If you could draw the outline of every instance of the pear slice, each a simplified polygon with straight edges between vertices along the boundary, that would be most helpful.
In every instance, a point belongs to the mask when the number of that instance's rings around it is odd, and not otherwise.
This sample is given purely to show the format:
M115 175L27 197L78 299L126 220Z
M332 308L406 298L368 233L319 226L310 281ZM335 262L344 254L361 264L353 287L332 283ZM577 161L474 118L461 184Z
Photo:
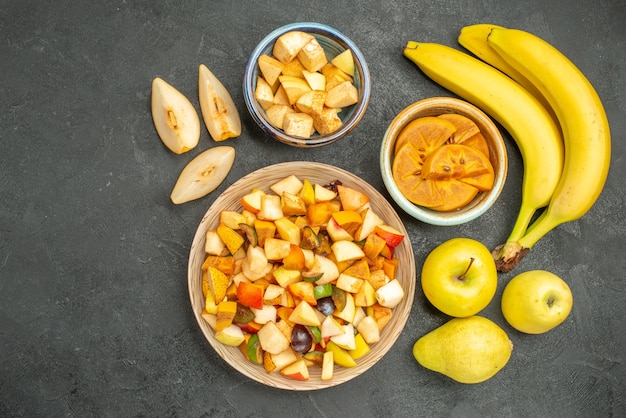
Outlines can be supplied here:
M343 71L351 76L355 76L355 68L354 61L352 53L350 49L346 49L331 60L331 63Z
M213 140L218 142L241 135L241 123L238 111L229 92L214 74L202 63L199 67L199 98L200 106L205 124Z
M213 191L221 184L228 174L234 162L235 154L235 148L228 146L217 146L204 151L189 162L182 171L173 189L170 197L173 203L180 204L203 197Z
M153 121L158 134L163 143L173 152L177 154L181 154L194 148L198 143L200 135L200 123L197 111L187 97L171 85L162 79L157 77L152 82L151 106Z

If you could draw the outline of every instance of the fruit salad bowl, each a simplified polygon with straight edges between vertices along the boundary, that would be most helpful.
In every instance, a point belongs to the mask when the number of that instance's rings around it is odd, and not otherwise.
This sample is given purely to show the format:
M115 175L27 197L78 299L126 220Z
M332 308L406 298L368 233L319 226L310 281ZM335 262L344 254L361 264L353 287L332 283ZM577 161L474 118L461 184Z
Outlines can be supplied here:
M207 341L225 362L247 377L265 385L288 390L303 391L323 389L344 383L364 373L385 355L392 347L402 331L408 318L412 306L416 282L416 267L410 240L401 220L388 201L373 187L355 175L341 169L321 163L299 161L282 163L264 167L245 176L233 184L215 200L201 220L191 244L188 268L188 287L192 309L200 329ZM270 186L292 175L313 184L326 185L333 182L361 192L370 199L363 207L375 214L396 233L395 242L385 240L391 247L391 257L398 259L392 281L401 286L404 295L392 307L387 321L379 331L379 339L369 345L369 352L356 359L351 367L345 367L335 362L330 380L322 375L322 367L318 364L308 364L308 380L299 380L292 375L284 375L279 369L268 372L264 364L255 364L250 361L249 352L241 349L246 345L226 345L216 337L216 326L207 317L208 300L202 284L206 285L206 269L203 265L207 258L207 231L214 231L220 224L222 211L245 212L243 196L248 196L254 190L272 193ZM308 352L323 350L324 344L328 347L330 343L312 345ZM373 315L366 306L361 305L362 315ZM303 352L295 349L299 360ZM355 329L359 329L359 323L354 319ZM291 351L294 344L290 340L291 346L285 351ZM345 327L350 322L343 320ZM277 317L275 323L283 321ZM237 303L244 303L240 297ZM236 283L238 289L242 283ZM382 304L386 303L377 299Z
M298 22L279 27L267 35L253 50L246 65L243 82L243 90L245 102L251 116L261 129L275 139L286 144L299 147L317 147L330 144L344 137L354 129L364 116L369 102L371 87L369 70L364 56L354 42L338 30L323 24L312 22ZM330 89L338 81L351 81L351 90L354 100L342 106L341 100L323 107L330 111L334 108L341 110L335 115L325 110L323 114L315 106L307 105L308 109L296 105L295 101L303 89L331 94ZM281 104L287 104L299 114L306 113L313 116L315 131L309 136L309 132L299 135L288 129L283 122ZM313 42L300 48L307 51L313 44L320 53L308 57L298 53L293 58L299 47L290 48L301 40L284 38L290 34L299 34ZM337 69L331 61L343 53L343 58L348 58L348 67L352 68L352 75ZM259 92L259 84L265 84L265 78L272 86L266 86L266 96ZM279 86L284 86L288 93L288 103L284 101L284 91ZM282 48L274 47L283 40L286 46ZM274 109L269 109L270 104L275 104ZM299 122L293 122L291 126L297 126ZM327 67L320 68L325 61ZM277 77L285 77L281 82ZM319 98L319 94L313 97Z
M385 132L380 151L380 165L383 181L392 198L403 210L416 219L433 225L448 226L469 222L484 214L497 200L504 186L507 174L508 160L506 148L500 132L492 120L478 108L466 101L449 97L434 97L421 100L406 107L392 121ZM470 156L475 167L482 161L481 167L489 166L489 175L479 170L475 177L462 177L471 171ZM404 145L420 135L423 139L426 135L440 136L436 141L432 137L414 148ZM423 201L433 202L432 194L437 194L439 201L431 206L419 204ZM430 121L420 127L425 134L417 133L416 121ZM489 180L488 187L480 183L487 176ZM444 132L448 127L455 137ZM464 126L467 121L471 127Z

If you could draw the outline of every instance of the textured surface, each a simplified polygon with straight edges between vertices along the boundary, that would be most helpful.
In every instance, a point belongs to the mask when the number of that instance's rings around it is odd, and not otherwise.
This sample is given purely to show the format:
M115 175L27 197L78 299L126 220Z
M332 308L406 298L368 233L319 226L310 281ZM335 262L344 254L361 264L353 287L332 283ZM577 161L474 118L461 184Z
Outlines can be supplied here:
M0 3L0 84L0 390L1 416L387 416L542 416L577 417L626 415L626 327L623 320L626 295L624 244L626 225L624 198L626 107L626 6L619 0L433 1L418 2L405 0L348 2L254 1L243 7L239 2L40 2L11 0ZM195 230L206 209L229 184L257 168L282 161L307 160L329 163L357 174L385 194L378 163L380 141L389 122L402 108L424 97L449 94L422 75L401 53L406 40L441 42L452 46L462 25L485 21L532 31L555 45L575 62L595 86L606 107L613 134L612 164L607 184L597 203L586 216L545 236L514 272L502 276L496 297L483 314L503 326L516 346L509 364L491 380L478 385L462 385L421 368L410 356L414 341L448 319L427 304L419 287L407 326L390 352L368 372L345 384L324 391L300 393L271 389L248 379L223 362L204 339L191 312L187 290L187 258ZM280 25L305 19L330 24L352 38L367 57L373 81L372 97L364 120L346 139L329 146L305 151L271 141L254 125L243 104L241 84L246 58L260 39ZM174 207L167 198L180 170L194 156L214 144L204 128L198 148L183 156L173 155L159 141L150 117L150 80L159 75L185 93L197 107L197 67L204 62L230 90L242 116L243 136L227 142L238 150L234 168L219 189L205 199ZM576 299L571 316L558 328L540 337L519 334L505 324L498 304L503 287L516 271L544 268L567 279ZM403 215L419 268L428 252L445 239L467 235L492 247L504 241L517 213L522 170L518 151L505 133L510 160L508 181L498 203L480 219L458 227L430 227Z

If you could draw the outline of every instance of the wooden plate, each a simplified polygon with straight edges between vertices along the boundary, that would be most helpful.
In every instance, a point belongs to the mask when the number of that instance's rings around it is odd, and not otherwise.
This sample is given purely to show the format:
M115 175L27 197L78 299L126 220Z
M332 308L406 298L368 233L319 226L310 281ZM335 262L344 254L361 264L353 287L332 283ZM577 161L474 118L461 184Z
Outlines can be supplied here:
M336 167L320 163L297 161L277 164L260 169L249 174L234 183L221 195L214 202L203 217L195 234L191 248L188 269L188 285L191 304L195 317L206 339L219 355L236 370L248 377L263 384L281 389L301 391L324 389L349 381L368 370L389 351L402 331L410 313L414 297L416 282L416 272L414 256L409 237L401 220L389 202L373 187L355 175ZM356 367L350 368L335 366L334 377L328 381L321 381L321 369L317 367L310 367L310 380L302 382L285 377L276 372L268 374L262 366L254 364L246 360L238 348L223 345L214 338L214 332L201 316L205 303L202 292L202 267L205 257L204 247L206 231L217 227L221 210L242 210L239 200L254 188L270 191L268 186L294 173L301 180L307 179L313 183L325 184L338 179L345 185L361 190L369 196L371 207L381 218L404 234L406 238L395 249L395 255L400 261L396 276L402 285L405 292L404 300L395 308L392 319L381 332L381 339L378 343L371 345L371 352L358 360Z

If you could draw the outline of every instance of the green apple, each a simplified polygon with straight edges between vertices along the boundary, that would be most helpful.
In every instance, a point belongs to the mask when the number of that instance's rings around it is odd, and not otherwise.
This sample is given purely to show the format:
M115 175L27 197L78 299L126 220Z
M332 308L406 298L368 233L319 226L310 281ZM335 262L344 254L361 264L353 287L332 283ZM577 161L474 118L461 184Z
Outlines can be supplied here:
M427 257L422 268L421 281L423 290L428 300L438 309L448 315L455 317L469 317L479 312L489 304L495 294L497 286L497 272L495 263L489 250L481 243L475 240L467 238L455 238L438 245Z
M505 318L510 325L519 331L530 334L541 334L553 329L564 321L571 311L573 303L573 297L570 289L566 282L558 276L550 272L542 270L534 270L519 274L510 280L503 292L501 303L502 311Z

